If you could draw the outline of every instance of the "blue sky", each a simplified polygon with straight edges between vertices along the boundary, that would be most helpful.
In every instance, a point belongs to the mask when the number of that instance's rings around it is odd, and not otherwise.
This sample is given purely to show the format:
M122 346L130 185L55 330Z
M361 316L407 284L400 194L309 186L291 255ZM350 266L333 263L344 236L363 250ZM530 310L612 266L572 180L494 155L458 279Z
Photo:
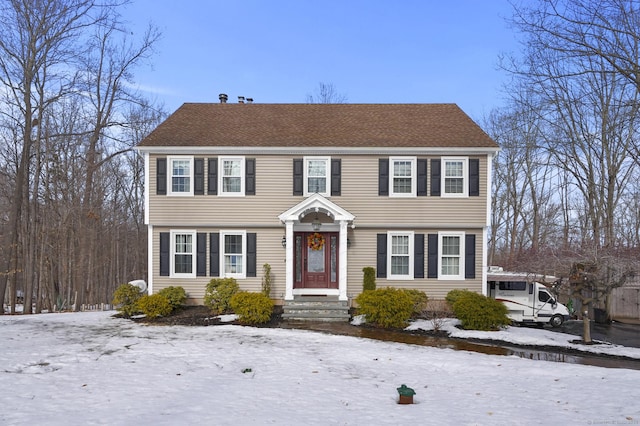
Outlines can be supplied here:
M163 34L150 68L139 69L135 79L171 113L185 102L218 102L218 93L227 93L231 102L237 102L237 96L253 97L257 103L304 103L322 82L331 84L352 103L456 103L476 120L502 104L502 84L508 77L497 69L498 54L517 51L519 45L504 19L512 14L508 0L402 0L398 1L330 0L253 0L201 1L135 0L124 12L135 33L141 33L148 22L154 23Z

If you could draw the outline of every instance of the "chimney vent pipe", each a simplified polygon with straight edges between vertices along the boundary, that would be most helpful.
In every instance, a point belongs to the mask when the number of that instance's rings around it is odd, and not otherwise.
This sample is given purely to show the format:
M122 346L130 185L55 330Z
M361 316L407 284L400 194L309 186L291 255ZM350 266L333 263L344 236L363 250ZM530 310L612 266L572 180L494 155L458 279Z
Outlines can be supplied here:
M245 99L244 96L238 96L238 103L243 104Z
M227 94L222 93L218 95L220 96L219 97L220 103L226 103L228 99L228 98Z

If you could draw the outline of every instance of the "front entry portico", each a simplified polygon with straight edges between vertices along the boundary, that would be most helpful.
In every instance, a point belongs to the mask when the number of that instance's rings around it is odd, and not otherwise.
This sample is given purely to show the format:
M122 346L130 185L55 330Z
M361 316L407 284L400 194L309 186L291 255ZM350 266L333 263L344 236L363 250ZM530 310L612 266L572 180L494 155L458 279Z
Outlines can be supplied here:
M353 228L355 216L319 194L314 194L280 215L279 220L285 224L286 250L286 279L285 300L293 300L295 295L315 295L338 296L338 300L347 301L347 235L349 227Z

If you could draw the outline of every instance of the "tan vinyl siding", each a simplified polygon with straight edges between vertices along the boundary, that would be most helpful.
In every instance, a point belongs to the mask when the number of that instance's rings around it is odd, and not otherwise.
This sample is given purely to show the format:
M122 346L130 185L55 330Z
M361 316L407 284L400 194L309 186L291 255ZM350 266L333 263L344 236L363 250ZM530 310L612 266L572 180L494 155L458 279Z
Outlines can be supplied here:
M331 158L341 158L341 196L326 197L355 216L355 229L347 230L351 245L348 249L348 278L347 295L351 299L362 291L363 267L376 267L376 234L394 230L404 230L424 234L426 247L428 234L449 230L476 234L476 258L475 279L457 280L443 280L427 278L402 281L396 280L376 279L378 287L393 286L423 290L432 299L443 299L451 289L462 288L482 292L482 270L483 230L486 225L487 199L487 156L469 157L480 159L480 196L461 198L447 198L428 195L408 198L378 196L378 167L380 156L368 155L338 155ZM153 292L169 286L183 286L193 302L202 303L206 286L212 277L182 278L159 277L159 233L172 230L187 229L207 233L207 276L209 272L209 233L224 230L238 230L257 233L257 277L238 280L241 290L261 291L262 267L266 262L272 266L272 299L283 300L285 291L285 251L281 245L284 229L277 216L304 200L304 196L293 196L293 159L302 156L253 155L245 158L256 158L256 196L228 197L206 194L207 159L215 156L197 155L193 157L205 158L205 195L183 196L156 195L156 155L149 155L149 223L154 226L153 239ZM431 172L430 160L441 156L421 157L429 160L428 169L429 176ZM425 278L427 264L427 250L425 246Z
M486 157L482 157L480 163L480 196L463 198L451 198L428 196L405 198L378 196L378 159L382 156L332 156L342 160L342 191L340 196L327 197L355 215L357 226L375 226L392 223L398 226L404 225L434 227L484 226L486 221L487 190L486 185ZM256 196L227 197L215 195L176 196L156 195L156 156L150 156L149 218L150 224L165 225L176 223L186 226L205 226L209 224L226 224L230 226L251 225L279 226L277 216L305 198L292 195L292 170L293 156L251 156L256 159ZM205 160L205 182L207 169ZM429 159L438 157L419 157Z
M281 247L282 232L274 229L248 229L247 232L257 232L257 277L237 280L241 290L257 292L261 291L262 271L264 263L270 263L272 270L272 287L271 298L280 300L284 299L285 285L285 250ZM401 288L417 289L423 291L433 300L442 300L449 291L455 288L466 289L482 293L482 259L481 252L483 244L481 231L466 229L465 233L474 233L476 237L476 279L456 280L441 280L432 278L422 278L410 280L390 280L383 278L376 278L377 288L383 288L389 286ZM354 298L362 291L363 267L376 267L376 234L387 233L386 229L359 230L356 234L348 233L352 244L348 249L348 287L347 294L350 299ZM179 228L154 228L153 249L154 276L153 292L156 293L163 288L170 286L182 286L188 294L189 299L193 299L197 303L202 303L207 283L214 277L176 278L159 276L159 233L178 229ZM425 254L427 247L427 235L438 231L434 229L415 231L425 234ZM209 241L207 237L207 275L209 272ZM219 232L219 229L203 228L197 232ZM426 277L427 260L425 257L425 277Z
M384 278L376 278L377 288L393 287L423 290L431 299L438 300L443 299L449 291L455 288L466 289L482 293L482 249L483 245L482 234L481 230L465 229L465 233L471 233L476 235L475 279L455 280L442 280L434 278L426 278L427 274L427 235L439 232L434 229L416 231L416 233L425 233L425 278L409 280L391 280ZM386 233L387 229L358 230L355 239L352 235L352 245L348 250L348 274L349 278L348 289L348 297L353 298L362 291L363 267L376 267L376 235L380 233Z
M285 251L281 244L282 231L274 229L258 229L242 228L248 232L253 232L257 233L257 248L256 277L249 277L237 280L241 290L256 292L260 292L262 288L263 265L268 262L271 266L272 286L271 297L275 299L283 299L285 289L285 266L284 261ZM206 260L207 277L183 278L177 278L159 275L159 259L160 255L159 238L160 232L169 232L173 230L190 230L194 228L175 227L155 227L153 234L153 294L169 286L180 286L184 288L192 302L201 303L208 283L213 277L209 276L210 267L209 258L210 244L209 233L222 231L218 228L198 228L197 232L207 233Z

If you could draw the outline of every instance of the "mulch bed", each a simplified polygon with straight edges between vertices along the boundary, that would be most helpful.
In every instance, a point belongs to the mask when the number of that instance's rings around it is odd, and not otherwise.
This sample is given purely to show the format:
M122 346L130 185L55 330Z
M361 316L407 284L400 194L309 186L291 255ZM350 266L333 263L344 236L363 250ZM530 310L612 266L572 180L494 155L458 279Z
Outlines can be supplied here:
M131 318L132 321L142 323L157 325L171 325L194 326L208 326L217 325L240 324L238 321L227 322L223 322L215 315L211 311L208 307L201 305L196 306L185 306L175 311L170 315L166 317L148 318L143 316L139 317L138 316ZM254 327L273 328L278 327L282 320L281 316L282 312L275 309L270 321L264 324L257 325Z

